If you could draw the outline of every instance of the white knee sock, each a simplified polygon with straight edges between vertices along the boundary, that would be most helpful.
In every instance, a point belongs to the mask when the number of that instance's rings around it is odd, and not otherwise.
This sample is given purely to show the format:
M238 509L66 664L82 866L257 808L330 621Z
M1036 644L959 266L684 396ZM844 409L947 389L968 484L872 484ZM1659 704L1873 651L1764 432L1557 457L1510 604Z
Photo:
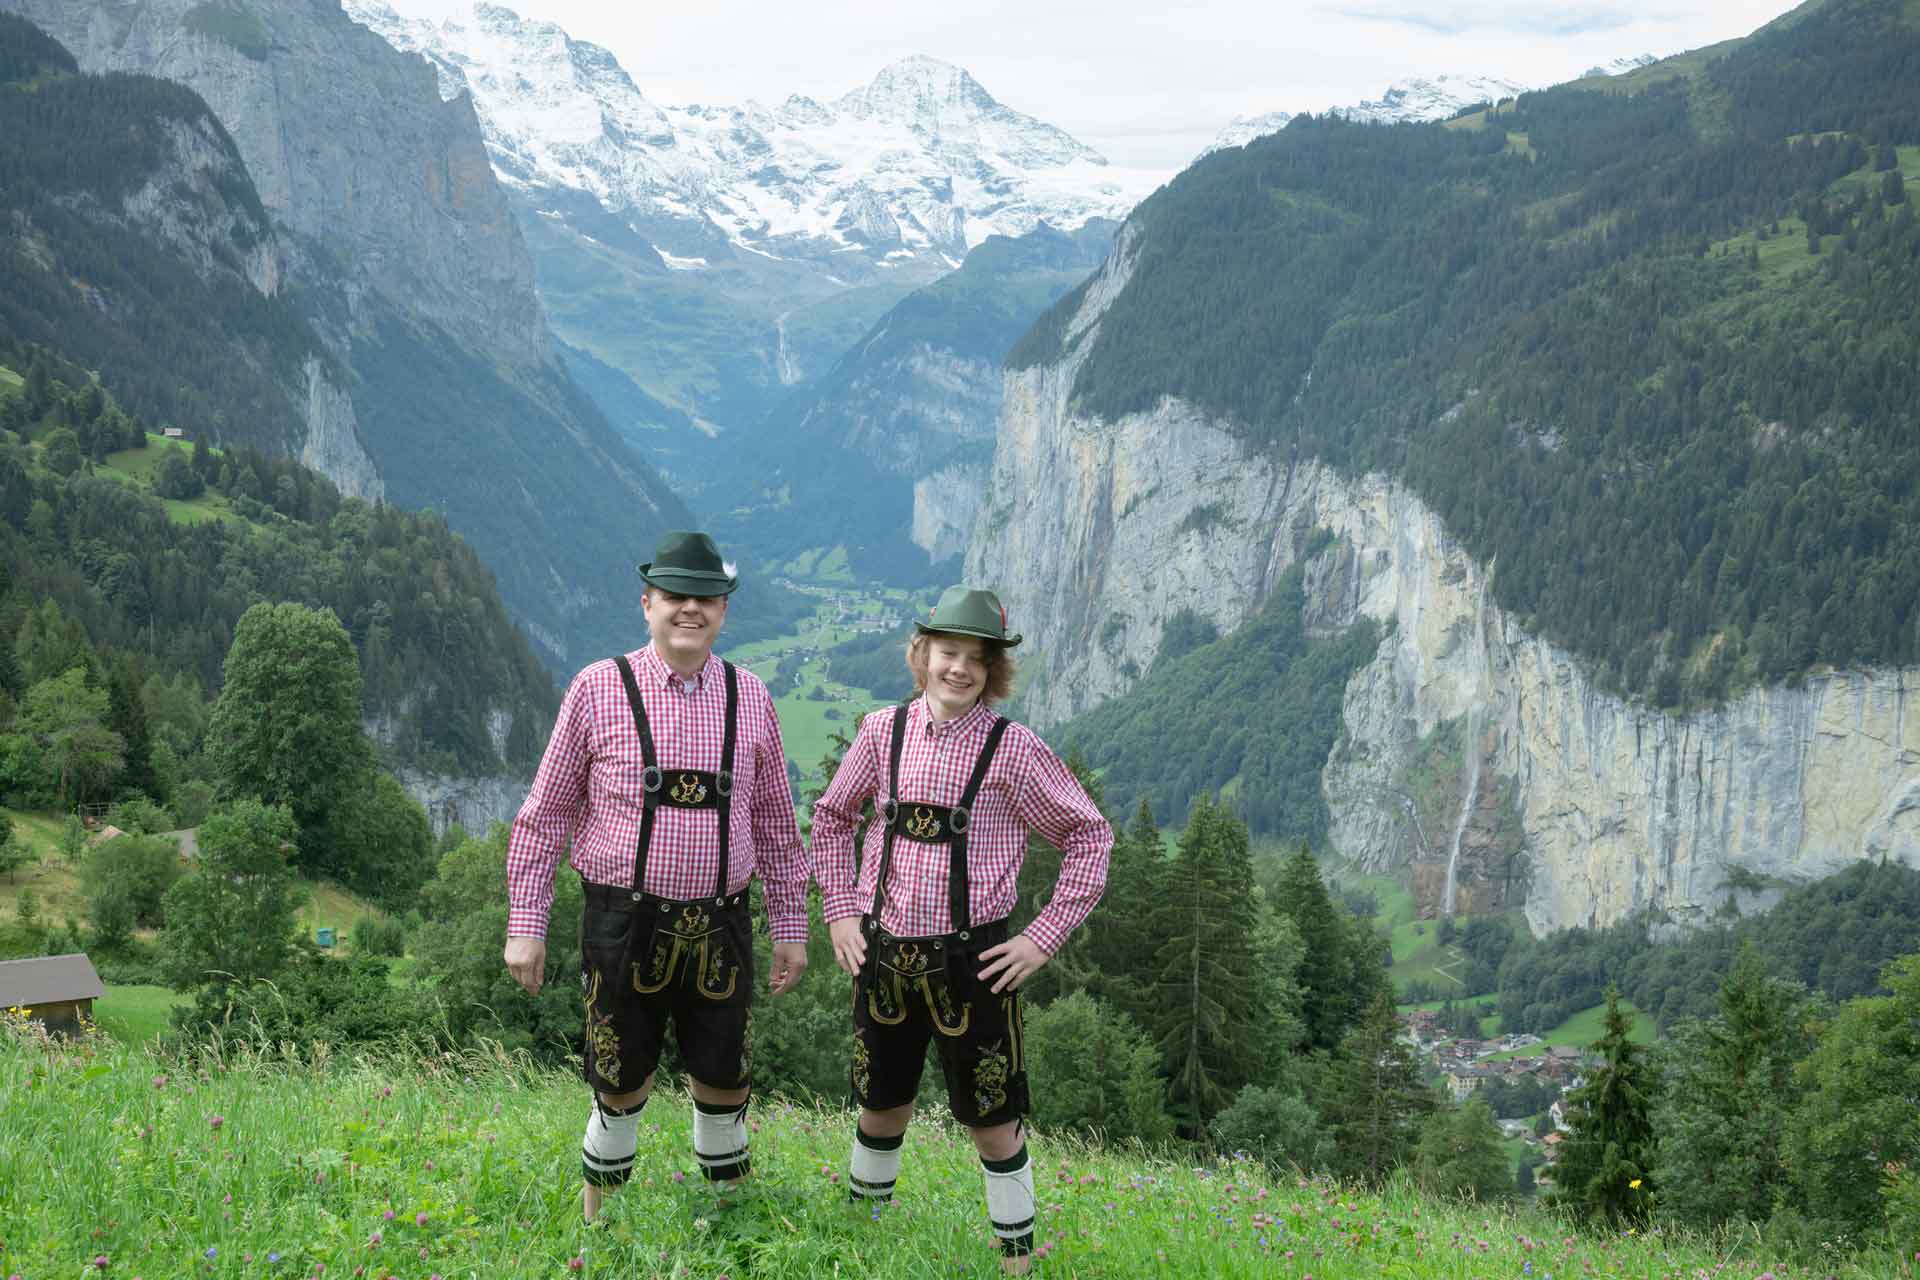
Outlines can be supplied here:
M598 1186L618 1186L626 1181L633 1167L637 1145L637 1128L645 1100L625 1110L608 1107L596 1098L588 1119L582 1146L583 1178L590 1184Z
M982 1160L988 1209L993 1231L1001 1241L1003 1253L1011 1256L1027 1254L1032 1252L1036 1204L1031 1164L1025 1144L1006 1160Z
M868 1134L857 1126L849 1164L849 1194L851 1199L890 1200L894 1191L902 1156L903 1135L876 1137Z
M750 1172L748 1132L746 1123L747 1103L733 1104L708 1103L694 1100L693 1143L695 1155L708 1180L725 1181L741 1178Z

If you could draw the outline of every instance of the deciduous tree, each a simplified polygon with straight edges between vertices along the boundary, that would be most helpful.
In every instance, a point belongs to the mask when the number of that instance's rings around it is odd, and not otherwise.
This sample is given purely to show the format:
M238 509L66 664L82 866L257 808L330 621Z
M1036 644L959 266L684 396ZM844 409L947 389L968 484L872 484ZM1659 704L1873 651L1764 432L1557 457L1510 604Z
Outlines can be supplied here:
M1422 1188L1435 1195L1484 1201L1507 1198L1516 1188L1491 1110L1477 1097L1461 1106L1436 1109L1422 1125L1413 1160L1414 1173Z
M85 669L76 666L55 677L40 681L28 690L19 718L20 727L35 738L55 769L62 804L70 804L102 792L123 767L124 740L106 725L110 701L107 690L88 687Z
M1157 1074L1158 1056L1150 1039L1129 1016L1080 991L1049 1003L1027 1015L1023 1045L1025 1063L1037 1079L1046 1082L1036 1098L1033 1119L1038 1125L1097 1132L1109 1141L1133 1139L1155 1142L1171 1136L1173 1126L1164 1109L1165 1086Z
M302 831L302 859L317 870L329 870L330 851L324 847L329 818L365 777L371 756L360 724L361 678L350 638L333 613L292 603L251 606L240 619L225 663L223 687L209 719L207 749L224 795L249 796L289 808Z
M288 808L244 797L210 814L198 831L199 862L196 870L175 883L164 896L163 966L170 984L178 990L247 982L274 976L287 957L300 896L290 861L298 828Z

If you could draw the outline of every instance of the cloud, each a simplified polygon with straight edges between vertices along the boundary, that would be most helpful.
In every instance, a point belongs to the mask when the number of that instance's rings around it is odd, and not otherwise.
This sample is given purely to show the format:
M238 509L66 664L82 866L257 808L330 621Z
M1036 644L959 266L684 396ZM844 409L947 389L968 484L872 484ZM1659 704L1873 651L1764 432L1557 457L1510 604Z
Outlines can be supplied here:
M1515 32L1560 37L1619 30L1654 17L1643 6L1601 5L1568 8L1526 3L1490 3L1438 5L1400 0L1370 0L1366 4L1334 9L1338 15L1360 21L1398 24L1441 35L1464 35L1479 31Z
M820 0L809 6L774 0L707 0L700 4L610 4L603 0L504 0L508 7L610 48L648 96L661 104L779 102L795 91L826 102L868 81L881 66L902 56L924 52L965 67L1002 103L1062 128L1124 166L1173 169L1186 165L1232 117L1276 111L1317 111L1379 97L1396 79L1443 74L1488 75L1530 84L1553 84L1618 57L1650 53L1663 56L1747 33L1788 8L1792 0L1661 0L1637 6L1618 0L1583 0L1570 7L1520 0L1194 0L1175 7L1156 0L971 0L965 5L900 5L894 0ZM404 12L439 18L467 7L463 0L387 0Z

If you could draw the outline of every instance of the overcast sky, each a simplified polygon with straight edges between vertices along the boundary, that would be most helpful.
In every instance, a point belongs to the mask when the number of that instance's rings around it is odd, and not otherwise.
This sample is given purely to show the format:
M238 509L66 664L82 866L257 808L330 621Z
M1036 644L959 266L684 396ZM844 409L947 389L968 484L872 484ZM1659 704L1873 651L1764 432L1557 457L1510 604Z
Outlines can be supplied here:
M829 100L864 82L890 60L922 52L965 67L1001 102L1067 130L1120 165L1173 170L1185 165L1232 117L1272 111L1319 111L1376 97L1396 79L1449 73L1493 75L1529 84L1558 82L1613 58L1648 53L1664 56L1747 33L1793 6L1783 0L1591 0L1567 6L1531 0L1352 0L1348 3L1298 3L1291 0L1192 0L1182 5L1136 0L975 0L962 4L901 5L897 0L678 0L509 0L506 7L558 23L573 36L610 47L644 93L662 104L777 102L794 92ZM470 9L470 0L386 0L402 13L440 18Z

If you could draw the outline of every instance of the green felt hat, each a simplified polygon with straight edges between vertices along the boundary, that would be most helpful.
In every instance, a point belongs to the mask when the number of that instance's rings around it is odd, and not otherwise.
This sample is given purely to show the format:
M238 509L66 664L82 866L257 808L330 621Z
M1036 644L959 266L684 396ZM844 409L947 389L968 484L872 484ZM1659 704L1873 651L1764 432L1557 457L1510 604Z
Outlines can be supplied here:
M738 587L738 578L733 566L724 560L712 538L704 532L675 530L664 533L657 545L653 560L638 565L638 572L647 583L675 595L705 597L729 595Z
M943 632L975 636L1002 644L1009 648L1019 645L1023 637L1007 632L1005 609L996 594L989 590L955 586L945 590L926 622L915 620L915 627L920 633Z

